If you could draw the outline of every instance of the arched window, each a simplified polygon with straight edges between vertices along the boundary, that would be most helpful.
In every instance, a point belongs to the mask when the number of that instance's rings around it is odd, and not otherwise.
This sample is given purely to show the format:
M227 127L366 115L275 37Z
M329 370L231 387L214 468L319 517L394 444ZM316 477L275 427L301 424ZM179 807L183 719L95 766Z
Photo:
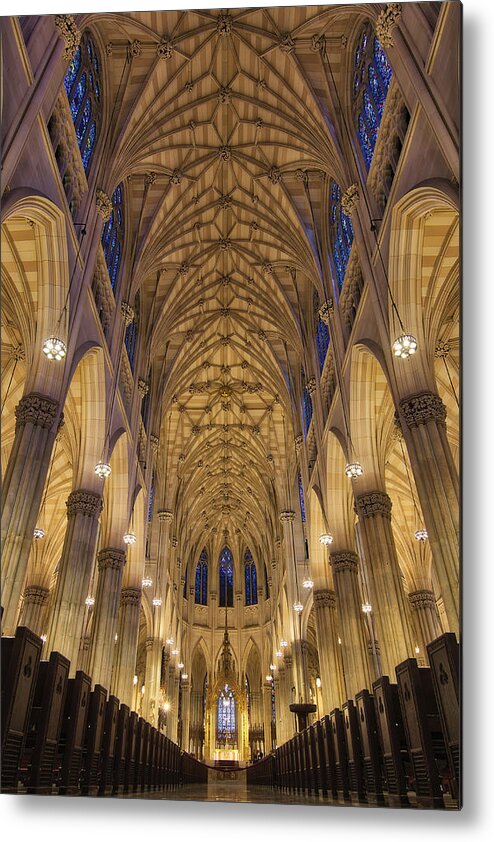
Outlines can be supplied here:
M297 476L298 483L299 495L301 514L302 523L305 523L306 521L305 504L303 487L301 473L299 470Z
M268 578L268 574L266 564L264 564L265 585L265 598L268 599L270 598L269 582Z
M219 566L219 603L220 607L233 607L233 559L232 554L229 548L225 546L221 552Z
M251 553L250 549L247 548L244 558L245 582L245 602L246 606L258 604L257 589L257 575L256 566Z
M115 190L112 197L112 204L113 206L110 218L105 224L103 228L101 240L106 263L113 292L115 292L119 274L123 249L124 229L123 190L123 186L121 183Z
M370 26L366 25L362 31L355 51L353 85L353 108L359 142L367 168L371 165L372 160L388 91L392 76L392 71L385 52L378 39L373 34Z
M101 110L100 65L96 47L87 30L82 36L80 44L66 72L64 79L64 85L67 95L83 164L86 176L89 172L100 126Z
M354 234L351 218L345 214L341 206L341 202L342 192L340 186L332 180L330 190L330 237L333 265L332 270L336 277L338 290L341 291L348 263L353 242Z
M311 423L313 410L312 401L307 385L304 369L302 367L301 371L303 402L303 407L304 437L306 438Z
M184 580L183 587L183 598L188 599L187 592L188 570L188 565L187 563L185 570Z
M235 697L232 689L227 684L220 693L218 700L217 719L217 743L235 742L236 734Z
M195 603L201 605L207 605L207 591L208 569L208 554L206 548L203 548L198 561L196 569L195 588Z
M154 496L155 476L155 470L153 469L150 488L149 494L148 513L148 523L152 521L153 507Z
M126 328L125 339L125 344L131 369L134 372L135 359L138 337L139 315L139 297L137 294L133 306L134 314L132 321Z
M316 343L319 363L320 372L322 372L330 342L329 328L319 314L320 302L318 291L314 289L313 303Z

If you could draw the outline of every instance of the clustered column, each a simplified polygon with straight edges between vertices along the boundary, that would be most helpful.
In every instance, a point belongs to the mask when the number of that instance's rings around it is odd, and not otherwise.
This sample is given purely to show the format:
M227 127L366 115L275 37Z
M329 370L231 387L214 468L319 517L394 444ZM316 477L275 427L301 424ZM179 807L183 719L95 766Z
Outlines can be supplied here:
M35 633L41 635L44 631L43 627L45 608L48 602L49 596L49 589L39 586L30 586L25 589L23 596L19 625L27 627Z
M89 672L94 684L100 684L106 687L110 686L112 666L115 654L115 641L123 571L126 559L124 550L116 548L104 548L98 554L98 578L92 626L89 665Z
M15 631L21 594L24 587L29 555L41 501L56 431L54 427L59 408L59 402L45 395L32 393L22 398L15 410L16 421L15 436L3 483L2 500L2 606L4 610L2 620L2 634L13 635Z
M328 590L314 591L314 604L319 664L321 676L321 690L323 702L324 712L329 713L345 699L344 688L341 666L341 654L338 639L336 611L336 595L334 591Z
M438 637L442 634L442 630L434 592L426 589L410 592L408 596L410 604L412 608L412 617L416 620L415 625L419 638L419 648L426 659L426 644Z
M341 646L344 675L344 698L354 698L357 692L370 686L370 673L367 649L362 620L362 605L358 577L358 568L359 560L357 554L349 550L332 553L330 557L338 603L338 609L342 628Z
M127 587L122 589L120 600L120 608L117 632L118 636L114 672L112 683L112 692L119 698L122 703L127 704L131 709L133 700L133 680L138 641L141 599L142 593L140 588Z

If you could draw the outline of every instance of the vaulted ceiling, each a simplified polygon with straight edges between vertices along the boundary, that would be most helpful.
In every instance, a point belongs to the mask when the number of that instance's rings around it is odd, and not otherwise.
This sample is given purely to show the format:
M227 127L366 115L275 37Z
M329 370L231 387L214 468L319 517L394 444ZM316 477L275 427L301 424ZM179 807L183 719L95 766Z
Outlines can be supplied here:
M294 476L294 437L301 431L294 382L303 363L310 374L314 364L307 340L314 288L323 299L330 284L327 262L327 196L330 177L345 180L345 169L334 128L338 121L332 79L324 55L325 48L337 87L346 78L355 31L366 15L367 7L332 6L104 15L93 18L108 53L110 97L111 155L108 165L109 188L127 179L127 223L131 252L129 301L138 290L147 332L146 347L155 382L159 383L159 417L153 416L154 431L160 434L160 468L166 486L164 502L189 523L192 544L203 540L205 531L241 530L248 544L261 546L280 508L286 507L287 475ZM346 81L339 94L343 102L347 99Z

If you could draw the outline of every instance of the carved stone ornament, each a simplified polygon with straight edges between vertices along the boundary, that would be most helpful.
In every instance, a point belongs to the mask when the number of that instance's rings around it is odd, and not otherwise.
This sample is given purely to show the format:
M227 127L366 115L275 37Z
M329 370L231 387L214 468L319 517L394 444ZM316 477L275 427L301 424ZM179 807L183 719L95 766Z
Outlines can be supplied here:
M391 515L392 503L390 498L386 493L379 491L375 491L356 497L356 510L359 516L369 518L379 515L391 520Z
M357 184L354 183L347 188L347 189L343 194L341 200L341 207L344 213L348 216L352 216L353 212L357 205L359 201L359 192Z
M281 183L282 179L282 175L281 171L278 167L272 166L268 173L268 177L270 181L274 184Z
M330 316L334 311L334 300L331 298L324 301L319 309L318 314L321 319L325 324L329 325Z
M88 517L94 518L99 516L102 510L103 505L102 496L87 490L80 489L71 492L66 502L67 512L67 517L72 518L79 514Z
M449 354L451 350L450 344L446 341L440 340L436 345L434 355L437 358L446 358Z
M217 31L221 36L225 36L230 34L232 30L233 22L233 17L229 14L220 14L217 19Z
M376 34L383 47L388 48L394 46L392 35L392 30L401 16L402 8L400 3L389 3L386 7L379 15L375 27Z
M220 197L218 201L219 207L223 209L224 210L229 210L232 206L232 199L229 195L225 195Z
M23 595L23 601L32 605L38 605L42 606L46 604L49 596L49 589L38 586L27 586Z
M316 380L315 376L312 376L308 379L307 384L307 390L310 395L312 395L316 390Z
M315 52L322 52L326 45L326 40L324 35L320 35L314 34L311 40L311 50Z
M429 590L425 589L412 592L408 594L409 601L413 608L417 610L425 610L427 609L437 611L436 599L434 593Z
M295 47L295 42L290 33L283 33L281 37L279 42L279 46L282 51L286 53L292 53Z
M19 427L29 424L47 429L51 429L58 411L59 403L51 398L37 393L32 393L23 397L15 409L16 425L16 433Z
M115 548L105 548L99 552L97 557L98 569L100 571L108 569L117 570L117 571L122 569L126 562L126 558L125 551Z
M232 246L232 242L230 238L220 238L219 242L219 246L220 250L224 251L228 251L231 250Z
M175 169L170 176L170 184L176 185L180 184L183 176L181 171L177 169Z
M96 193L96 197L95 202L97 211L101 216L103 218L104 222L108 222L111 216L112 212L112 203L109 197L101 188L97 188Z
M231 101L232 91L229 87L221 86L218 92L217 98L220 103L227 103Z
M142 378L138 378L138 391L142 398L149 393L149 385L147 381Z
M157 176L156 172L152 171L151 171L145 174L145 184L148 185L153 185L156 181Z
M132 41L129 47L129 54L133 57L139 57L142 53L142 43L136 39Z
M172 536L171 541L172 547L175 548L178 546L178 537L176 536Z
M172 511L168 510L159 510L157 514L158 518L159 521L164 522L171 522L173 519L174 515Z
M167 60L171 58L173 54L174 48L172 39L168 36L163 36L157 46L157 55L159 59Z
M152 452L155 454L158 452L159 443L159 439L156 435L152 434L150 436L150 444Z
M410 396L400 401L400 409L407 425L411 428L434 421L439 424L444 424L446 419L446 408L438 395L430 392L425 392L417 395Z
M321 609L327 607L331 609L336 609L336 596L334 591L330 590L322 590L320 591L314 591L313 595L315 608L316 610Z
M350 571L356 573L358 568L359 559L357 554L351 551L345 551L336 553L330 555L330 562L334 572Z
M221 160L225 162L229 161L231 157L231 147L227 145L223 145L218 148L218 154Z
M298 454L300 451L302 447L303 443L303 436L304 435L300 434L296 436L294 440L296 453Z
M55 15L55 24L59 31L65 45L63 55L63 59L70 61L73 59L81 40L81 33L72 15Z
M295 512L290 510L285 510L281 512L280 513L280 521L283 523L287 523L294 522L295 518Z
M128 302L122 301L121 304L121 314L124 320L126 326L128 326L132 323L135 314L133 309Z
M140 606L141 598L141 590L137 588L132 588L130 587L122 589L121 594L121 605L125 606L126 605L138 607Z

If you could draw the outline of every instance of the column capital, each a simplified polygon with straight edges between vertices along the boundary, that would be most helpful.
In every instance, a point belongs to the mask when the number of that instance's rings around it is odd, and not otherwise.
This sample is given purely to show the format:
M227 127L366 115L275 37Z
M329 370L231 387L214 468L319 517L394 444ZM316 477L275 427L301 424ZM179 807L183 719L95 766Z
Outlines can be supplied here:
M171 539L171 543L173 548L177 548L178 544L178 537L175 535L173 535Z
M174 514L172 511L168 510L159 510L157 514L159 522L170 522L173 520Z
M148 394L149 390L149 383L143 378L139 378L138 381L138 391L142 398L143 398Z
M343 193L341 200L341 206L343 211L346 215L351 217L355 209L359 202L359 192L357 183L353 183Z
M159 445L159 439L157 435L151 434L150 437L150 443L151 449L154 454L157 454Z
M39 586L27 586L24 591L23 596L24 602L29 602L30 604L41 605L45 605L48 599L49 595L49 589Z
M71 492L66 502L67 512L67 518L75 517L78 513L88 517L97 517L101 513L103 504L101 495L95 493L84 489L79 489Z
M108 222L111 216L113 208L111 199L106 193L105 191L100 188L97 188L96 191L95 203L97 212L100 214L104 222Z
M129 605L139 607L140 605L142 592L141 589L129 587L122 589L121 593L121 597L120 601L121 605Z
M419 394L409 396L401 400L399 406L405 421L409 428L413 428L434 421L439 424L444 424L446 419L446 408L441 399L438 395L431 392L424 392Z
M122 301L120 309L121 310L121 314L124 320L125 326L127 327L131 324L133 320L135 315L134 310L130 304L126 301Z
M105 548L99 552L97 558L98 566L98 570L112 569L119 570L125 565L126 560L125 551L115 548Z
M313 595L315 610L321 609L327 607L333 609L336 607L336 595L334 591L329 589L325 590L314 591Z
M330 562L334 571L338 573L347 570L357 573L359 558L357 554L352 551L341 551L343 552L332 553L330 556Z
M382 10L377 19L375 30L378 38L383 47L388 48L394 46L392 35L392 30L401 16L402 8L400 3L389 3L384 10Z
M315 376L311 376L307 381L306 386L307 390L310 395L314 394L316 390L316 380Z
M290 510L285 510L280 512L280 519L281 523L294 522L295 518L295 512Z
M147 651L149 651L153 648L155 640L153 637L148 637L145 642L145 646Z
M299 434L295 437L294 441L296 452L299 453L302 447L303 443L303 435Z
M32 393L23 397L15 408L16 426L16 430L21 427L29 423L46 429L51 429L54 423L59 407L59 402L50 397L37 393Z
M432 609L436 610L436 599L434 593L428 589L424 589L411 592L407 595L411 606L417 610Z
M55 15L55 24L59 31L59 33L63 40L65 46L63 55L64 59L69 61L73 59L81 40L81 32L72 15Z
M368 493L360 495L355 498L355 509L359 517L371 518L379 515L391 520L391 516L392 502L389 496L385 492L377 491L373 491Z
M320 307L318 313L319 316L324 323L328 325L330 320L330 316L334 311L334 302L333 298L329 298L324 301Z

